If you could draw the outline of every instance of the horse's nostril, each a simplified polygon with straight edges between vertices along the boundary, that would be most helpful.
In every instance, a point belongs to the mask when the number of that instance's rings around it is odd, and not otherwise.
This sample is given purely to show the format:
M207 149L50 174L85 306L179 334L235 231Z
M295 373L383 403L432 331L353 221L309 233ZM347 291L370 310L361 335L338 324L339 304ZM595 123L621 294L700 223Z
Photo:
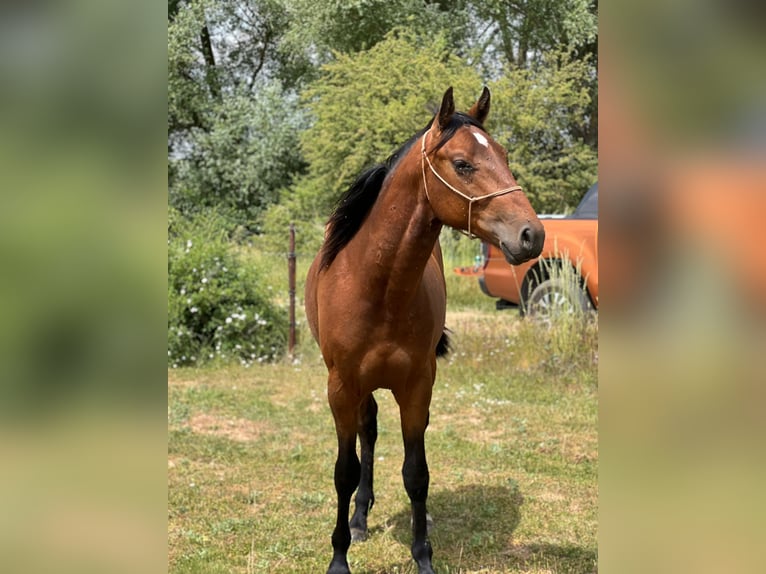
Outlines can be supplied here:
M519 240L522 247L526 249L531 249L534 243L534 233L531 226L527 225L522 228L519 236Z

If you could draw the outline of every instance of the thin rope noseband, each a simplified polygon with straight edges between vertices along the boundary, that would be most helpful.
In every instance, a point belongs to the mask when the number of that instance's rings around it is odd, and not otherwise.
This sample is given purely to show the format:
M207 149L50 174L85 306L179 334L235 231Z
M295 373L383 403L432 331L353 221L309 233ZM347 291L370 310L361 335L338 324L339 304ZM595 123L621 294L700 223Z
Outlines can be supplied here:
M470 196L456 188L449 183L436 171L427 155L425 148L425 139L429 132L428 130L423 136L421 140L421 167L424 186L426 197L430 204L425 168L426 162L431 171L447 188L468 201L468 219L467 234L470 238L474 237L471 231L471 220L472 206L474 202L499 196L515 191L521 191L522 187L517 185L484 195L480 196Z

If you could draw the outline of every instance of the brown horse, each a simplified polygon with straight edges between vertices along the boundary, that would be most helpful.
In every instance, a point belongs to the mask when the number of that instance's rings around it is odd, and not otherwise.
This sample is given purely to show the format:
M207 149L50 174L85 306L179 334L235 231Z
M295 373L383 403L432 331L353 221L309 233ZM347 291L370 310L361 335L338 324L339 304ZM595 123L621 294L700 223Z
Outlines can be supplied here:
M336 427L338 450L334 478L338 499L336 524L332 537L334 553L327 574L348 574L347 552L352 540L363 540L367 533L367 515L373 504L373 455L377 432L377 405L372 394L376 389L390 389L399 405L404 446L403 481L412 506L412 555L421 574L432 573L432 550L427 537L426 503L429 481L424 444L437 357L447 352L448 342L445 333L446 291L442 258L438 238L443 225L466 231L500 248L510 263L517 264L539 255L544 242L544 229L507 166L506 151L482 129L491 103L487 87L467 114L455 112L452 87L445 92L439 111L428 125L383 163L362 173L342 198L328 222L324 244L308 272L305 299L308 321L328 369L328 398ZM354 516L348 522L351 495L357 487ZM361 444L361 465L356 453L357 434Z

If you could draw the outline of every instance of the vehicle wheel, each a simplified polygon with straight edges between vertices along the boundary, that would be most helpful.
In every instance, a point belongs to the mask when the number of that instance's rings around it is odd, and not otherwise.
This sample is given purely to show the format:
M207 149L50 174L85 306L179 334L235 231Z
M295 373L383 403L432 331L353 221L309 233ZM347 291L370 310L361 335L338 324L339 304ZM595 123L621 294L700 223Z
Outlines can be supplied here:
M548 278L535 286L527 299L525 306L526 315L545 320L550 320L556 317L568 315L581 314L592 310L592 306L587 295L581 287L569 281L559 278Z

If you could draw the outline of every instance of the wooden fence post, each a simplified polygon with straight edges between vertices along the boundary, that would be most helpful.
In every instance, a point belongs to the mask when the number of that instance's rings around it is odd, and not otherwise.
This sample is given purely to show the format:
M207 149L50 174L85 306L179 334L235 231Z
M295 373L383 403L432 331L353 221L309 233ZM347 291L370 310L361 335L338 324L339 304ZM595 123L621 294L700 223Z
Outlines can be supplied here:
M296 292L296 264L295 241L295 227L293 222L289 227L289 241L288 264L288 278L289 300L289 333L288 350L291 358L294 358L294 349L296 342L295 296Z

